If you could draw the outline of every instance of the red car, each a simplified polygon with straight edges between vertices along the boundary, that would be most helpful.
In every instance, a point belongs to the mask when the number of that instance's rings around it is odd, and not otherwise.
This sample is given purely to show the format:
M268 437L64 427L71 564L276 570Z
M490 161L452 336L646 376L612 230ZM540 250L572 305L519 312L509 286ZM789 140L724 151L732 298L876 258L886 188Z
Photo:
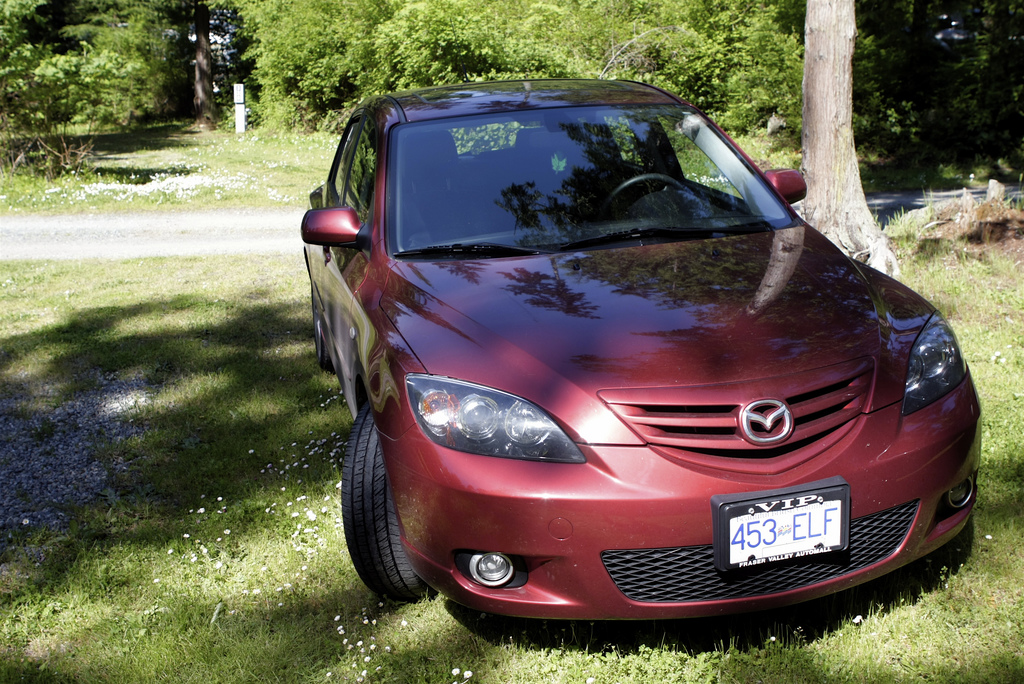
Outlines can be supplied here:
M692 106L657 88L629 82L550 80L444 86L370 98L355 110L324 185L314 191L301 230L311 284L316 353L322 367L336 371L355 419L343 467L342 498L345 535L355 568L369 588L386 596L412 600L432 588L461 604L492 613L553 618L670 618L756 610L803 601L871 580L930 552L959 534L975 504L980 448L979 401L953 333L935 307L901 284L843 255L791 209L807 188L797 171L760 171L723 132Z

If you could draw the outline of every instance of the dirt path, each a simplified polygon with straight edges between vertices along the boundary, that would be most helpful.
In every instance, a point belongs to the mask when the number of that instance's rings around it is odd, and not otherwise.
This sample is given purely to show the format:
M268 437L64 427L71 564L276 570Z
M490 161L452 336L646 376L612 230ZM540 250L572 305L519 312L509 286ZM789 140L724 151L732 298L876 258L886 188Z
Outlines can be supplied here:
M150 256L195 255L242 253L301 253L299 227L304 210L292 209L254 209L100 214L40 216L0 215L0 259L29 259L132 258Z

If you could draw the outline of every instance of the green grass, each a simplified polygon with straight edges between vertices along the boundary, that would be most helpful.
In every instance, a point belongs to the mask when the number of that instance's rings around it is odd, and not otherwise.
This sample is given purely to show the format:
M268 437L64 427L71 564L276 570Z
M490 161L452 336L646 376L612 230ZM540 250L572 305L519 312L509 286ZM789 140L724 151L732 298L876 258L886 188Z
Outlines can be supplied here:
M956 328L983 401L984 450L980 500L971 527L945 548L880 580L828 598L776 611L724 618L628 623L534 621L482 615L436 597L413 604L382 603L359 582L345 551L337 492L341 454L351 421L334 379L318 370L313 357L306 277L300 257L253 256L61 262L0 262L0 393L21 397L25 414L42 412L96 383L96 372L147 382L148 390L133 419L147 428L143 435L102 445L97 456L115 472L110 489L88 506L68 511L74 522L67 531L12 530L9 549L0 557L0 681L352 682L647 682L1024 681L1024 556L1020 549L1024 430L1024 279L1019 266L997 255L965 252L961 243L924 239L918 227L899 221L889 225L907 282L937 303ZM97 175L50 187L19 177L0 188L0 212L139 210L223 206L275 206L278 194L299 207L326 167L336 141L325 137L199 134L178 127L98 139ZM184 177L267 176L247 190L206 188L192 197L134 195L130 202L98 194L72 203L73 193L98 180L138 183L175 169ZM799 158L770 140L743 142L754 158L774 167L797 167ZM47 440L54 427L43 421L34 437Z
M944 549L880 580L822 600L771 612L725 618L625 623L534 621L481 615L437 597L413 604L382 603L359 582L345 552L336 487L350 418L333 380L314 365L308 309L308 286L299 257L216 257L114 261L0 262L0 392L25 397L27 412L41 410L91 383L95 371L147 381L150 391L135 420L148 427L144 435L102 447L100 460L131 464L103 497L71 514L75 522L67 532L17 531L0 563L0 681L365 682L464 682L501 682L1020 681L1024 676L1024 558L1019 549L1024 393L1024 278L1017 267L996 257L972 256L953 243L921 253L909 229L896 233L906 279L941 304L958 331L985 406L981 499L971 528Z
M22 173L0 179L0 213L62 213L285 206L306 207L309 191L324 181L339 138L328 134L266 134L254 130L241 135L225 131L199 132L183 124L151 127L128 133L109 133L95 136L93 153L84 172L47 183L43 177Z

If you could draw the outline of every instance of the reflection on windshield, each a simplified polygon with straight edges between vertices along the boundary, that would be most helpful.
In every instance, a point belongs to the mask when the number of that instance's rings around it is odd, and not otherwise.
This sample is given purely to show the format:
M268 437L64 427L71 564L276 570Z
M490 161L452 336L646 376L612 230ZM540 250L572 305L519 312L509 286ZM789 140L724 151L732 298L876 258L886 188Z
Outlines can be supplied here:
M394 253L455 244L489 243L555 249L567 243L651 228L728 232L735 227L765 224L761 229L786 226L792 221L787 211L727 143L697 115L687 108L658 106L627 108L591 107L520 112L406 125L396 128L392 142L390 229Z
M856 270L817 232L796 227L767 233L727 237L710 243L684 242L611 250L540 255L508 261L480 260L400 263L388 286L396 302L387 313L395 320L407 315L455 333L457 345L488 344L492 333L542 357L554 346L570 355L575 366L607 376L607 385L636 380L638 372L647 373L652 383L658 382L659 370L684 364L699 377L717 378L766 359L777 365L863 351L866 339L878 340L878 329L870 299ZM557 336L536 335L535 330L560 330ZM849 335L837 338L838 325ZM398 321L399 328L413 323Z
M746 313L753 315L759 314L780 296L795 271L803 250L805 230L802 225L786 230L774 232L769 262L763 277L751 301L745 308Z

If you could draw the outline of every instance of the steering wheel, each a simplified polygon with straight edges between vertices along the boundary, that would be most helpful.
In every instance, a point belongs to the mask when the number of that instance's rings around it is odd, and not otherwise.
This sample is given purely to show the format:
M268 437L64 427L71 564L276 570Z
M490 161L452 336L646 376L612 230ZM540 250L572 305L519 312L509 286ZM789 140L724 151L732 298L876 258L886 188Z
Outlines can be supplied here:
M681 191L690 192L689 188L679 180L663 173L652 172L637 175L626 180L619 184L608 196L603 202L598 213L599 216L604 216L617 195L635 184L650 181L661 181L671 185Z

